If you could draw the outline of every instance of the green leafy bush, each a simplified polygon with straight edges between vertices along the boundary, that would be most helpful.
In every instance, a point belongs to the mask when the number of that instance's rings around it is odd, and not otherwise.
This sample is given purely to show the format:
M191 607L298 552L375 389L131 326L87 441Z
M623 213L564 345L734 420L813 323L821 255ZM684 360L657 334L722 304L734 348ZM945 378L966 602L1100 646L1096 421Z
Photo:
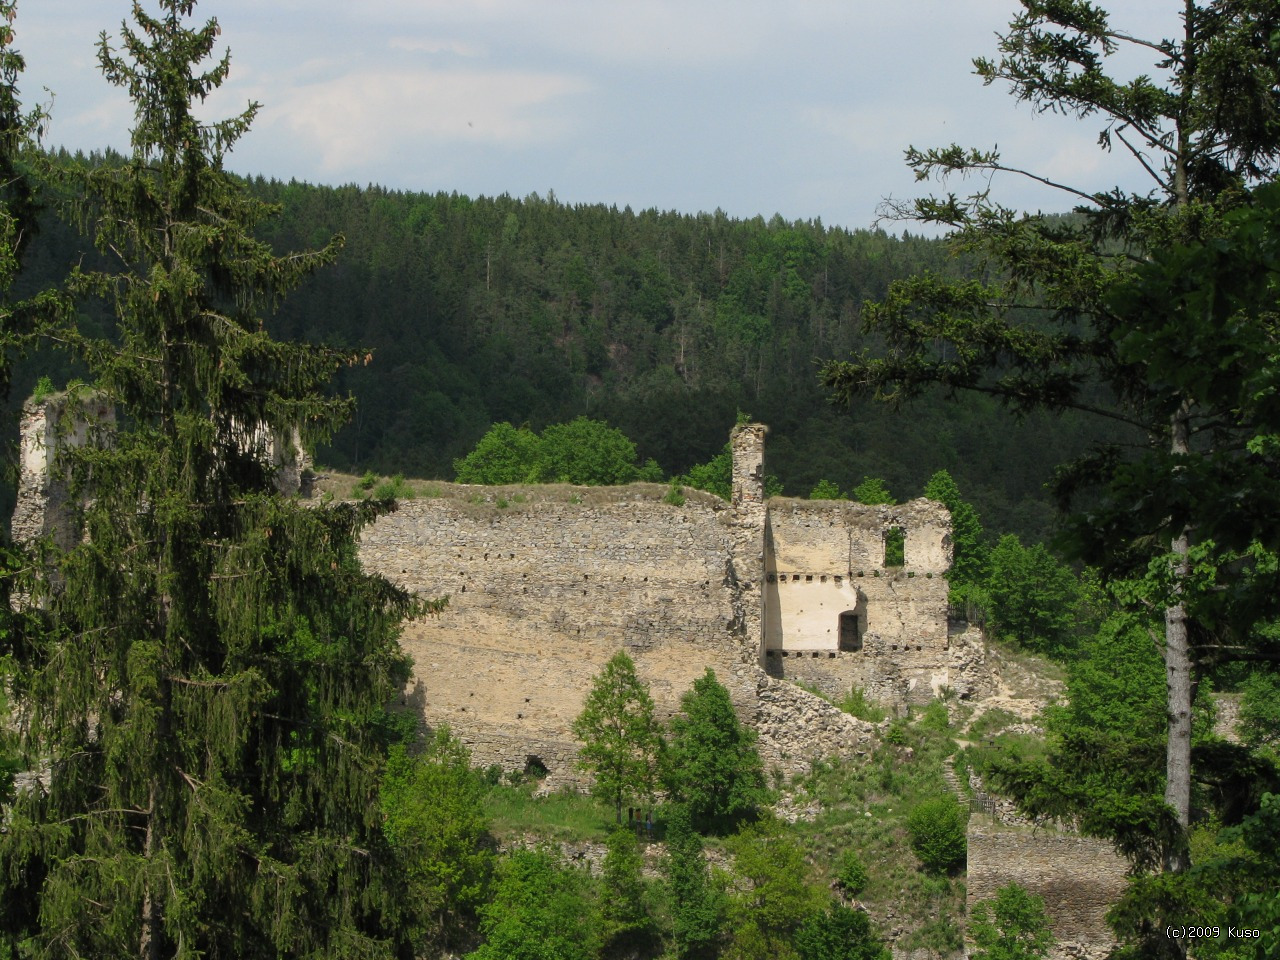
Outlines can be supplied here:
M877 704L868 700L862 688L855 685L838 705L841 710L864 721L878 723L884 720L887 715L885 710Z
M372 496L378 499L412 499L415 495L413 490L406 482L403 474L398 474L377 485Z
M852 491L853 499L860 503L871 505L894 505L897 501L890 492L882 479L869 477L865 477Z
M941 873L962 868L966 859L966 813L953 796L943 796L922 801L910 813L907 823L911 846L926 870Z
M645 886L642 876L644 862L635 833L629 826L619 824L609 836L600 878L600 916L603 953L607 956L635 950L642 945L652 945L658 938L657 928L648 906Z
M869 879L866 868L858 854L852 850L847 850L841 856L837 866L836 880L840 887L850 896L856 896L863 891Z
M32 399L37 404L42 403L49 396L55 392L55 388L50 377L46 375L39 378L34 388Z
M980 902L974 906L970 920L969 929L976 948L971 954L972 960L1043 960L1054 942L1043 900L1030 894L1017 884L1009 884L998 891L994 899Z
M494 485L525 483L568 483L582 485L616 485L635 481L662 482L661 467L652 459L638 465L635 445L626 435L602 421L579 417L567 423L548 425L540 435L523 426L518 428L508 423L494 424L471 452L453 462L458 482Z
M811 917L797 931L795 944L800 960L890 960L891 955L872 929L866 913L833 903L827 910Z
M809 500L836 500L845 499L837 484L822 478L818 483L811 491L809 495Z

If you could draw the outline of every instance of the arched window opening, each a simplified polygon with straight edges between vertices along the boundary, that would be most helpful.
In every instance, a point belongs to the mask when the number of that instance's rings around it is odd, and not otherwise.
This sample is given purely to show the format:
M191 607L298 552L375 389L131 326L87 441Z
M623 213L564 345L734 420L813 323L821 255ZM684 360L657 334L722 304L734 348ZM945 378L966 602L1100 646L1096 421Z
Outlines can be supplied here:
M839 650L845 652L855 652L862 649L862 638L859 625L859 620L855 611L851 610L840 613L839 622Z

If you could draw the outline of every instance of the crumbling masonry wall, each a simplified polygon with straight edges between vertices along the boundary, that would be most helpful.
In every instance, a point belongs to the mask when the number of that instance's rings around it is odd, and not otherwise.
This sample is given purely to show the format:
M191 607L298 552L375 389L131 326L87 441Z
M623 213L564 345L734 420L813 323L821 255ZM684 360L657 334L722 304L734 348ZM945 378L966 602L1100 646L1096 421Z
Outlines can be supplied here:
M968 831L968 854L966 884L967 912L979 901L993 899L1001 887L1015 882L1035 896L1043 897L1057 943L1050 954L1050 960L1102 960L1116 943L1104 918L1109 907L1118 901L1127 886L1126 864L1109 843L1073 834L981 823L971 819Z
M946 573L951 563L950 516L943 505L922 498L903 505L871 506L843 501L811 501L776 498L770 501L765 544L765 644L767 669L775 676L799 679L837 697L856 683L875 698L889 703L922 702L954 682L948 633ZM904 564L886 565L886 539L895 529L905 538Z
M907 546L909 572L945 570L945 555L916 534L946 517L920 503L883 515L849 504L830 514L793 501L765 502L763 473L766 426L747 423L734 429L731 503L691 490L682 506L665 503L666 487L645 484L618 488L437 486L439 497L406 501L362 533L361 558L367 568L420 595L451 597L443 615L405 626L402 643L416 665L403 701L431 727L447 724L470 746L477 764L547 768L551 783L580 780L573 764L579 750L570 728L597 673L618 649L629 650L664 719L679 709L680 696L710 667L729 690L742 720L759 729L765 764L797 773L819 757L863 751L870 729L819 698L764 674L766 619L777 615L776 592L767 594L765 570L850 570L850 545L872 536L889 520L913 527ZM932 614L945 640L945 613L920 592L925 580L907 576L864 588L870 637L881 637L905 663L872 691L893 700L929 695L938 678L911 660L908 642L930 635L919 623ZM59 412L33 406L24 422L24 468L14 535L28 540L55 529L66 497L48 469L62 438L50 427ZM271 459L286 493L296 491L303 463L295 439L244 437L243 443ZM854 662L805 664L829 686L848 688L847 673ZM843 526L835 537L807 535L838 515Z
M11 534L15 542L28 543L49 535L57 547L68 550L81 535L75 524L75 513L68 498L68 484L61 452L84 446L98 433L97 443L109 436L116 423L114 404L103 397L90 392L74 398L65 393L56 393L40 399L30 398L23 406L20 422L21 456L17 497L11 523ZM252 449L274 472L276 489L287 496L299 492L310 463L297 429L274 433L265 427L255 431L240 431L236 438L242 449Z
M579 779L572 765L579 749L570 728L596 675L619 648L631 654L664 720L679 709L680 698L709 666L728 689L743 720L765 728L761 746L766 763L793 772L819 756L856 751L869 735L865 726L793 686L779 691L758 667L759 579L741 570L760 549L753 518L710 495L688 490L683 507L662 502L667 488L650 484L600 490L558 486L518 489L441 485L439 497L409 501L365 531L360 547L364 566L423 596L450 596L443 614L406 625L401 642L415 664L405 701L432 727L447 723L471 749L476 763L520 770L535 760L550 771L549 785ZM798 695L810 712L789 731L778 724L778 705L791 703ZM811 736L820 729L832 735L822 741Z
M24 404L20 420L20 438L21 454L18 492L11 524L11 535L16 542L30 542L49 535L58 547L66 549L74 545L80 534L73 526L74 512L68 499L68 489L58 451L83 446L96 429L110 429L114 422L114 408L108 403L93 396L77 401L77 410L70 411L66 394L55 394L37 401L33 397Z

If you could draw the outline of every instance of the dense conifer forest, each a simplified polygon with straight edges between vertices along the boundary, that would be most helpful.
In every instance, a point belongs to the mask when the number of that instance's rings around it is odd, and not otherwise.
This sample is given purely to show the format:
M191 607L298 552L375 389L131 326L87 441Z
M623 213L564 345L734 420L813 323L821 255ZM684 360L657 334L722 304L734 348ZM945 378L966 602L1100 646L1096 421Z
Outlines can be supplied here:
M771 426L768 467L789 494L804 496L823 478L848 490L866 476L882 476L900 500L916 496L935 469L947 468L996 528L1040 538L1053 516L1042 487L1055 466L1104 436L1099 425L1078 417L1032 414L1020 422L992 400L954 406L938 395L895 409L869 402L852 409L835 405L818 382L819 365L867 345L857 325L864 301L884 298L891 282L927 270L960 277L968 268L935 239L758 217L742 222L719 212L695 214L561 204L553 195L520 199L394 192L374 186L328 187L254 179L246 183L254 198L281 205L281 217L263 224L260 235L281 253L339 234L347 241L334 267L309 279L268 322L278 337L372 351L369 363L340 372L334 388L357 397L356 417L317 456L321 463L342 470L453 480L453 464L496 422L540 428L586 415L618 427L671 476L719 452L740 410ZM85 239L52 216L45 216L22 281L34 290L94 254ZM59 356L43 352L19 372L19 395L43 372L66 378ZM121 158L94 156L93 163L119 163ZM81 306L92 325L95 310Z

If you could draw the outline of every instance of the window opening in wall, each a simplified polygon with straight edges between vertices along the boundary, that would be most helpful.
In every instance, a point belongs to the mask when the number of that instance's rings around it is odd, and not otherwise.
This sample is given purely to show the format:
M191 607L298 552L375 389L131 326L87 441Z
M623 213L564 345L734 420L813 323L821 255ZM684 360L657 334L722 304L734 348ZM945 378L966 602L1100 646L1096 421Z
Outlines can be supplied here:
M884 566L888 568L901 567L905 564L905 534L902 528L894 527L886 531L884 538Z
M549 771L547 767L540 757L533 755L527 755L525 767L523 772L525 776L533 779L543 779L548 775Z
M859 620L856 612L851 610L839 614L839 650L849 652L855 652L862 649L862 638L859 626Z

